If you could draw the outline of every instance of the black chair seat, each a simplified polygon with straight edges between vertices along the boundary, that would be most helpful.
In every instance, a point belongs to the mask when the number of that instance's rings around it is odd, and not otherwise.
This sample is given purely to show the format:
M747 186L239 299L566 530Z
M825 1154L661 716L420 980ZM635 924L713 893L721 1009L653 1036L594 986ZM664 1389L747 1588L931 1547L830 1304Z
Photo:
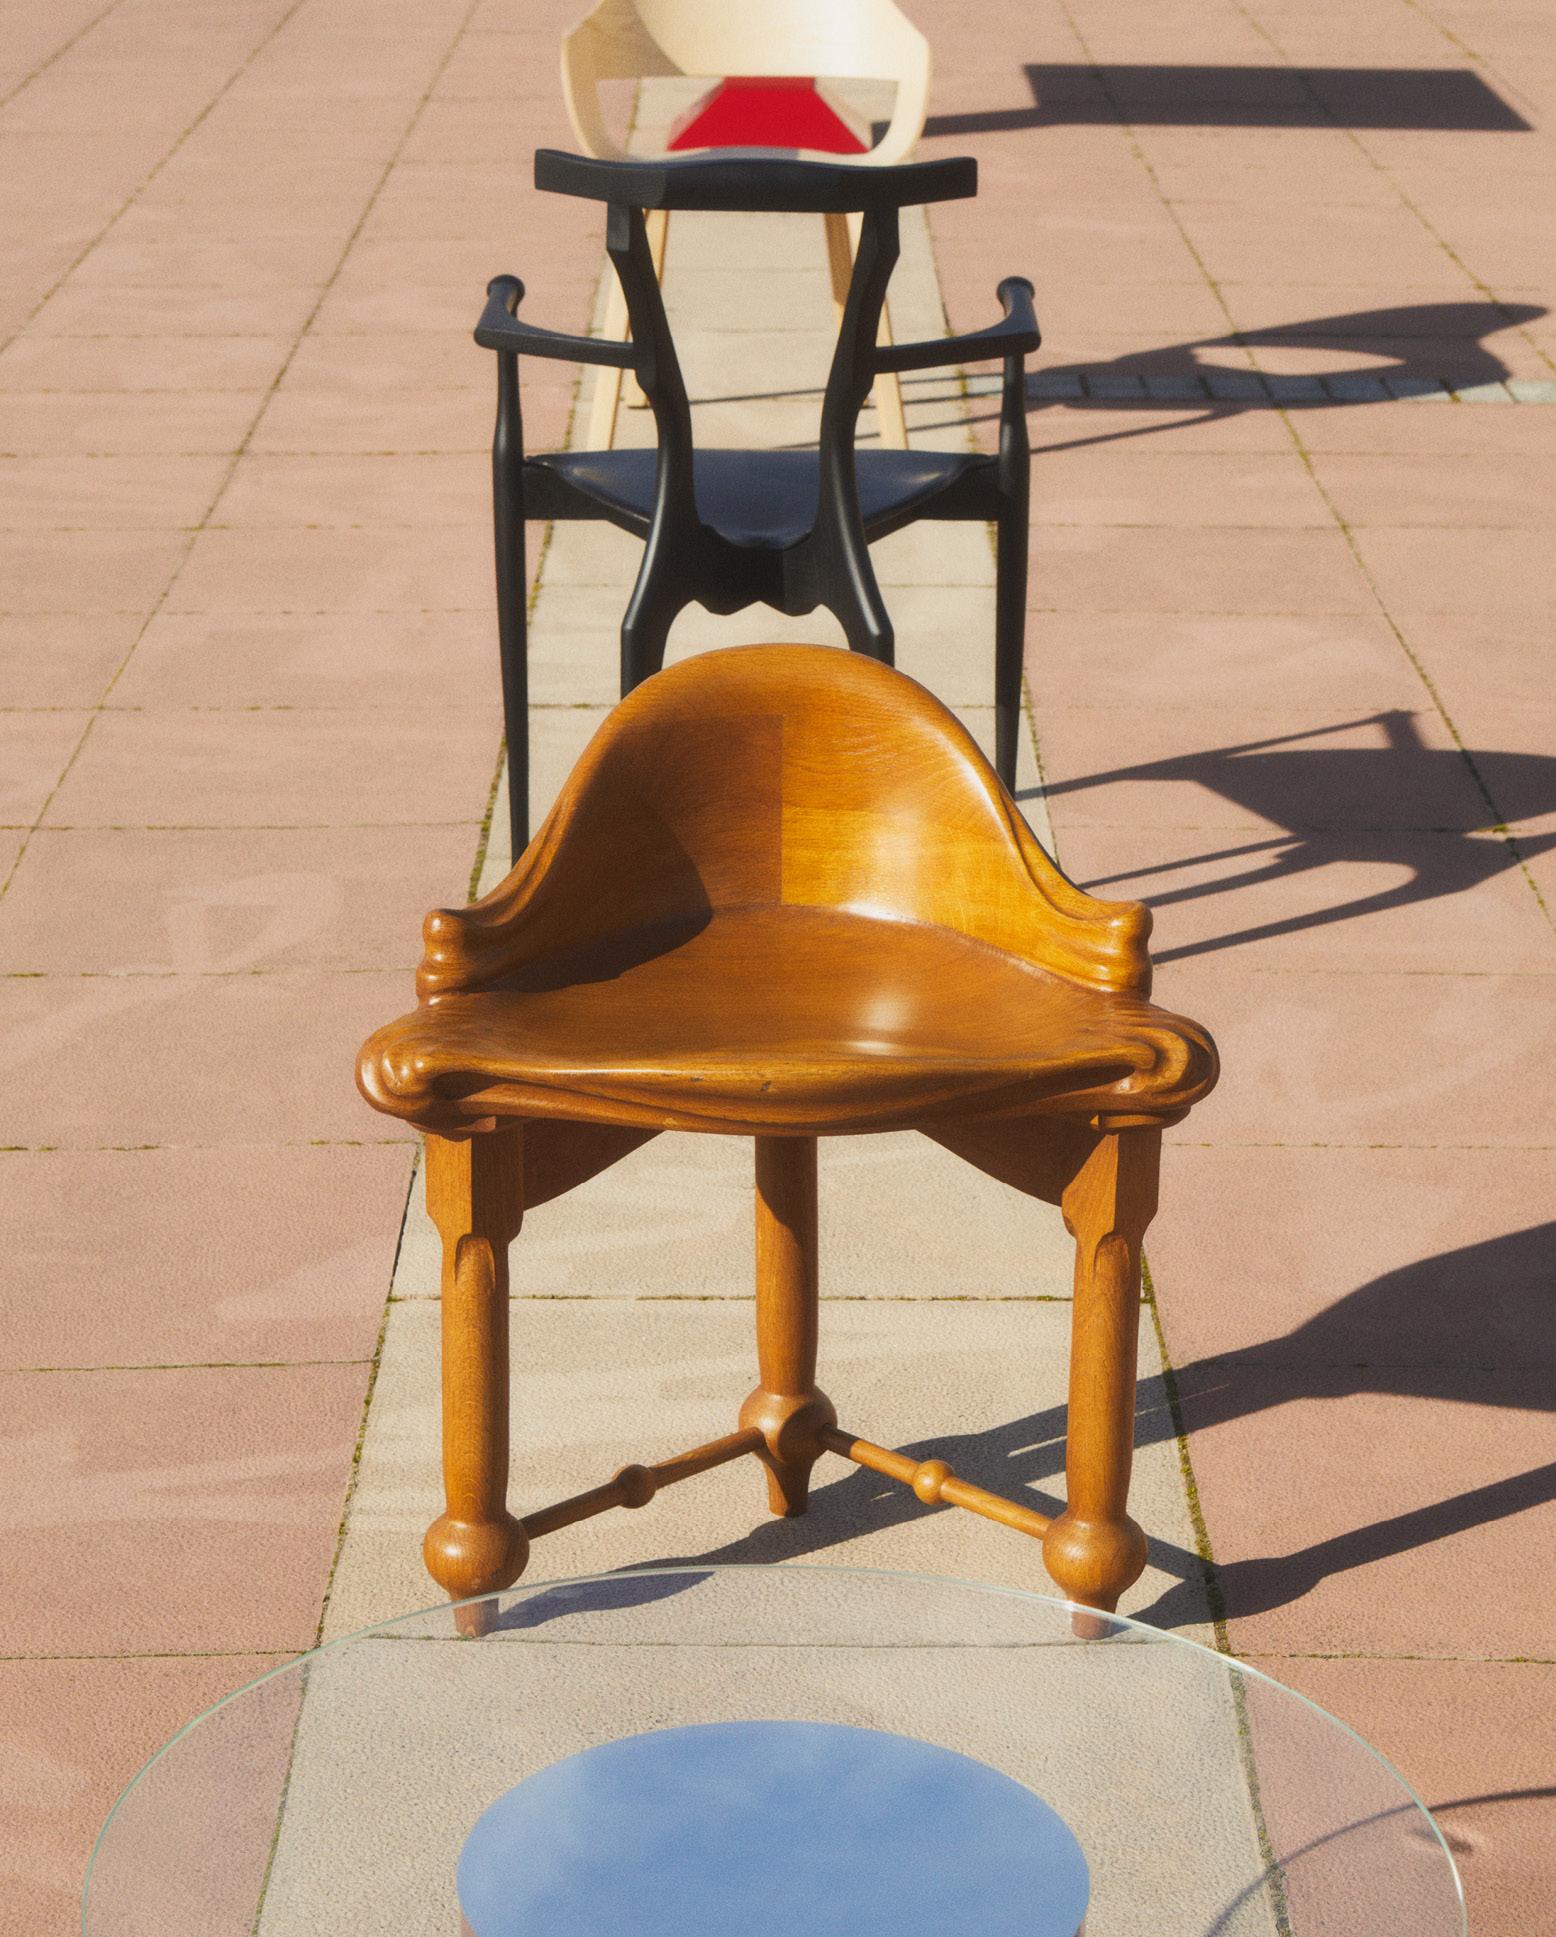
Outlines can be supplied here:
M808 536L816 524L819 490L819 455L813 450L760 452L714 449L694 453L694 489L699 519L734 545L749 548L784 550ZM919 515L929 503L972 472L990 467L992 460L980 454L890 450L857 452L856 465L862 523L872 539ZM656 491L657 451L652 448L534 455L528 461L533 470L549 472L626 529L643 536L651 525ZM565 505L556 506L553 515L566 515Z

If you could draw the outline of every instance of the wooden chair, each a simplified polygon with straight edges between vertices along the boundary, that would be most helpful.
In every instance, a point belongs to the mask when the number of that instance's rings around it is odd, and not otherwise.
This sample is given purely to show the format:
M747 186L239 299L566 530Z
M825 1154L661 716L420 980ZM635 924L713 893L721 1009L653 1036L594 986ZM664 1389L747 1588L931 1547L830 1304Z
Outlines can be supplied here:
M752 145L797 153L847 155L853 165L886 166L908 160L923 130L930 77L929 42L890 0L615 0L601 0L564 38L561 47L562 85L567 110L580 151L598 159L625 159L626 151L608 130L599 97L600 82L680 75L718 77L722 84L671 132L670 151ZM813 89L816 76L833 79L878 80L896 84L891 119L879 140L867 146ZM823 215L833 298L840 312L845 301L858 222L842 211ZM884 371L873 387L882 444L905 450L908 440L897 374ZM619 370L604 369L594 395L588 433L591 448L612 446L621 382ZM655 210L647 226L655 276L663 276L670 210ZM628 334L628 310L618 284L609 293L604 335L619 342ZM882 304L881 340L891 342L889 312Z
M813 1464L827 1451L906 1483L924 1502L959 1505L1040 1538L1049 1571L1073 1600L1109 1610L1144 1566L1145 1536L1126 1511L1132 1449L1141 1237L1155 1209L1160 1133L1211 1088L1218 1064L1207 1034L1148 1002L1147 911L1092 899L1058 873L963 727L929 692L896 671L837 649L761 646L703 653L645 683L601 725L527 854L490 897L427 917L417 1009L374 1033L361 1052L357 1080L371 1104L425 1130L427 1204L442 1236L444 1511L426 1535L427 1567L454 1599L494 1591L518 1578L533 1539L613 1506L642 1507L663 1487L750 1453L766 1466L773 1512L803 1513ZM1060 1205L1076 1241L1066 1509L1053 1519L959 1479L939 1460L913 1461L842 1428L818 1386L817 1137L915 1128L1012 1186ZM562 1193L669 1129L755 1138L757 1383L729 1434L518 1518L508 1510L508 1250L527 1208Z
M997 769L1013 786L1018 739L1028 552L1029 463L1023 358L1040 344L1029 282L1013 277L998 285L1005 320L973 333L888 347L876 344L876 324L897 253L900 208L976 193L976 164L965 158L868 170L807 161L697 158L662 162L600 162L543 150L535 158L536 186L607 203L606 245L626 293L634 330L630 343L560 334L518 319L525 286L512 276L494 279L475 339L498 356L498 403L493 462L499 634L508 750L512 854L521 853L528 839L527 613L524 526L527 520L606 520L645 539L644 557L620 627L622 694L661 667L673 619L692 602L724 615L761 602L791 616L827 607L853 649L890 663L895 635L868 556L870 543L920 518L993 522L997 537L994 673ZM860 212L861 238L821 410L818 450L695 450L690 407L650 256L644 210ZM877 372L942 367L995 359L1004 363L998 452L855 450L857 418ZM517 363L521 355L634 368L655 412L658 449L566 452L525 456Z

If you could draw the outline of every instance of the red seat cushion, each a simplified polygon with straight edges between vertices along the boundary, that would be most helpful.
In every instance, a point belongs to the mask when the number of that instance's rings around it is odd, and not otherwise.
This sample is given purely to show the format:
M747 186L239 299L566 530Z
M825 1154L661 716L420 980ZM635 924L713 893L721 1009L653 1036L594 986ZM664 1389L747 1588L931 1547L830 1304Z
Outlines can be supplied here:
M731 77L721 80L672 126L668 147L670 151L756 147L805 150L841 154L863 154L869 150L821 94L814 79L803 77Z

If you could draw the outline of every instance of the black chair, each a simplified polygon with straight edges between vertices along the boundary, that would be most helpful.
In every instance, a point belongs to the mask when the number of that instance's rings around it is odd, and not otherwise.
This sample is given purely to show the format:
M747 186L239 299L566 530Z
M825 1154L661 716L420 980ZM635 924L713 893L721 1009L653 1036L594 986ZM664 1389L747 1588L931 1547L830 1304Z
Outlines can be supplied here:
M646 540L643 558L621 627L622 694L661 668L672 621L691 602L723 615L762 602L790 616L824 606L837 617L849 647L891 664L895 637L869 558L868 544L920 518L993 522L997 528L995 674L996 768L1007 789L1014 786L1026 594L1029 446L1026 430L1024 357L1040 345L1030 282L1012 277L998 285L1004 320L977 332L925 342L878 346L878 322L899 247L899 209L976 193L976 163L960 158L878 169L755 155L613 163L541 149L535 157L536 188L607 203L606 248L623 287L633 336L625 343L556 333L517 319L525 285L512 275L493 279L475 341L498 354L498 404L493 463L498 609L514 857L528 842L527 626L524 527L526 520L605 520ZM696 450L688 400L649 251L643 211L860 213L861 238L826 387L816 450ZM989 360L1004 360L998 454L855 449L857 419L878 375ZM518 373L520 354L632 369L656 418L657 449L524 454Z

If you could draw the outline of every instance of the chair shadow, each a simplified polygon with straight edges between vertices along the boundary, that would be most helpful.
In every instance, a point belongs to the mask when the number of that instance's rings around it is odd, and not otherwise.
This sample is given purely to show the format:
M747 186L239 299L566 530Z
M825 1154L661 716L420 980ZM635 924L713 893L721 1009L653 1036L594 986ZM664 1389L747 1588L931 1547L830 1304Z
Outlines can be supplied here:
M1124 429L1034 446L1034 455L1132 439L1259 411L1308 412L1399 402L1386 386L1431 390L1445 382L1456 390L1503 382L1513 372L1485 339L1501 331L1535 322L1549 312L1541 305L1485 300L1390 306L1256 327L1176 343L1129 350L1110 360L1046 364L1028 377L1028 408L1122 414L1131 420ZM939 379L907 380L914 434L998 422L997 410L969 411L959 389L930 393L925 387ZM1309 367L1300 380L1252 369L1242 353L1263 348L1292 350L1335 359L1331 368ZM1266 378L1278 388L1242 396L1209 396L1204 385L1221 378ZM1110 379L1132 390L1155 383L1158 394L1106 395ZM956 406L955 414L926 423L924 406L941 403ZM1239 359L1235 364L1216 360L1215 352L1228 352ZM1135 421L1152 413L1162 413L1160 424ZM1355 363L1358 355L1373 359L1363 368ZM1075 394L1059 394L1068 382Z
M1138 870L1093 878L1083 885L1101 894L1135 894L1139 881L1209 864L1245 861L1237 873L1142 895L1156 909L1274 884L1345 864L1398 869L1405 877L1392 885L1324 907L1234 929L1217 937L1155 952L1154 961L1167 963L1464 892L1556 846L1556 831L1499 838L1485 832L1556 811L1556 756L1430 746L1422 739L1413 713L1388 709L1359 719L1096 773L1023 792L1023 798L1055 799L1122 782L1194 783L1218 794L1249 815L1287 831ZM1375 727L1383 743L1376 746L1314 746L1315 738Z
M931 115L923 131L930 138L1020 132L1055 126L1208 127L1531 133L1531 124L1473 68L1329 67L1307 65L1090 63L1025 63L1024 68L1032 105Z
M1034 455L1137 438L1256 411L1328 410L1397 401L1383 380L1427 390L1447 381L1455 389L1502 382L1513 372L1484 339L1546 316L1541 305L1487 300L1389 306L1272 325L1128 351L1103 362L1049 363L1028 375L1028 412L1049 408L1130 415L1126 429L1034 446ZM998 411L969 408L984 393L964 394L960 381L942 372L903 380L912 436L998 422ZM1332 368L1311 370L1299 383L1265 394L1208 396L1206 380L1272 375L1254 371L1246 361L1218 362L1213 353L1280 348L1336 359ZM698 394L694 406L812 399L820 409L820 383L799 388ZM1130 390L1155 382L1158 394L1105 395L1110 380L1123 380ZM1375 386L1344 396L1323 386L1369 378ZM868 414L861 422L859 443L870 448L877 434ZM942 404L955 412L929 421L925 412ZM779 446L788 449L815 449L814 438ZM1140 413L1161 412L1161 423L1138 423ZM1356 365L1357 355L1373 359L1364 369ZM1069 383L1075 394L1058 394Z
M1285 1335L1239 1353L1204 1356L1163 1376L1142 1380L1137 1395L1136 1442L1140 1448L1176 1442L1181 1429L1195 1435L1286 1405L1369 1394L1526 1411L1556 1410L1556 1223L1549 1223L1413 1262L1370 1281ZM1208 1567L1192 1550L1160 1538L1150 1541L1148 1562L1176 1582L1135 1617L1165 1628L1251 1616L1295 1601L1328 1578L1556 1501L1555 1461L1287 1552ZM907 1489L859 1468L815 1487L804 1518L765 1521L741 1538L702 1552L642 1562L643 1568L799 1561L863 1535L888 1530L924 1514L958 1510L921 1505ZM1060 1405L985 1430L914 1442L900 1449L913 1458L943 1457L959 1475L1052 1515L1060 1510L1067 1414ZM1033 1585L1043 1577L1034 1553Z

